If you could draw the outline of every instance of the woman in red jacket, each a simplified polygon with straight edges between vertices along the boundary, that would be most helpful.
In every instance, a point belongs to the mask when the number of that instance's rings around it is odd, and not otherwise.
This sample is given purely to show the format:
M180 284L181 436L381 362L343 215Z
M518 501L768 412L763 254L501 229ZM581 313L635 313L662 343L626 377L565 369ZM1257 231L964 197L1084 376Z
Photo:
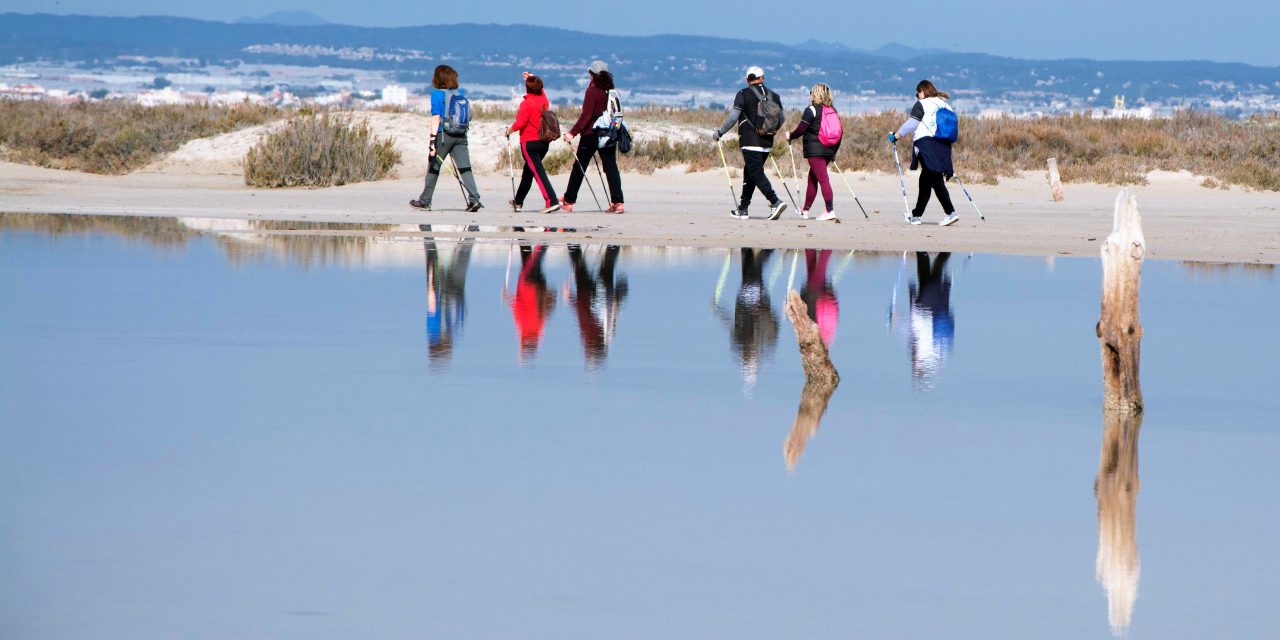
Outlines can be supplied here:
M551 213L560 209L560 203L543 165L543 159L549 150L549 143L541 140L542 113L550 109L549 102L545 94L542 80L537 76L524 72L527 92L517 111L515 122L507 130L505 135L509 138L512 133L519 132L520 147L524 163L519 186L514 198L509 204L516 210L520 210L533 181L536 180L547 205L540 213Z

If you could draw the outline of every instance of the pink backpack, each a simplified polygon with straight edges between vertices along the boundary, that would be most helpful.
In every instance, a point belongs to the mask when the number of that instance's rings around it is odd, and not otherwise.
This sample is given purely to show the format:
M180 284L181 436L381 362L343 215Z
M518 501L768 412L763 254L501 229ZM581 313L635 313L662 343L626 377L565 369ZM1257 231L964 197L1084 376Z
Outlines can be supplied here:
M824 105L822 108L820 125L818 133L818 138L820 143L825 146L833 146L839 144L842 138L843 132L842 123L838 114L834 108Z

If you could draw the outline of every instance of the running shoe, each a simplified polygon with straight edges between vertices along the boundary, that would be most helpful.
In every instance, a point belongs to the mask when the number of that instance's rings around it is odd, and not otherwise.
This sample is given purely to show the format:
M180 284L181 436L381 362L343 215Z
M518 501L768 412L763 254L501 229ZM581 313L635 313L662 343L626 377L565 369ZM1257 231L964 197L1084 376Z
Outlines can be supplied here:
M953 213L947 215L943 220L938 223L939 226L949 226L959 221L959 216Z
M779 200L770 206L770 213L768 219L772 221L778 220L783 212L786 210L787 206L783 201Z
M746 209L739 208L735 208L730 210L730 214L732 218L741 220L745 220L749 218L749 216Z
M474 213L479 211L483 207L482 203L478 200L472 202L466 207L465 211L470 213Z
M912 225L918 225L922 224L922 216L911 216L907 221Z
M827 211L814 218L818 221L827 221L838 220L838 218L833 211Z
M562 205L560 203L556 203L549 206L541 210L540 213L546 214L555 212L560 210Z

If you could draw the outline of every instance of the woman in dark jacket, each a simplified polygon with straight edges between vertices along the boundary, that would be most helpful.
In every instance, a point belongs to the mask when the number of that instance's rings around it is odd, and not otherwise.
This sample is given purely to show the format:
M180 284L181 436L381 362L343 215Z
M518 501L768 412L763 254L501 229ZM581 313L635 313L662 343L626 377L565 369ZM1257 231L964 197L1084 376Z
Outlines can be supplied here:
M604 61L596 60L590 64L588 71L590 82L585 93L581 115L575 124L563 137L564 141L571 145L573 136L581 136L576 153L577 161L572 170L562 203L562 211L572 211L586 168L590 165L593 155L598 153L608 181L609 213L624 213L622 186L616 159L616 143L601 148L594 127L596 121L607 112L613 115L620 114L620 106L616 100L613 78ZM611 97L615 100L614 104L610 105Z
M819 135L824 114L829 118L840 118L834 109L831 89L827 84L819 83L811 88L811 105L804 111L801 119L796 128L785 136L788 142L797 138L802 138L803 156L808 161L809 169L805 201L800 214L801 218L809 218L809 210L813 203L820 187L825 205L825 212L817 216L816 221L838 220L833 210L833 193L828 172L828 164L833 161L841 143L840 138L830 145L823 144Z

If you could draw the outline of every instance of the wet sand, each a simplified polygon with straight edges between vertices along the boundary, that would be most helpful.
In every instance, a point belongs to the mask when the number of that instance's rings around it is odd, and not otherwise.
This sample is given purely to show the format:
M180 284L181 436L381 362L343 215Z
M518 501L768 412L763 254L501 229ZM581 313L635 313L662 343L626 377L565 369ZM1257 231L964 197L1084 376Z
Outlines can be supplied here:
M758 195L746 222L730 218L731 196L723 172L686 173L676 169L645 175L624 174L627 214L614 215L597 212L589 191L582 189L575 213L512 212L504 205L512 194L508 176L489 173L477 176L486 208L477 214L462 213L463 199L450 175L443 176L434 200L437 211L421 212L406 206L421 190L420 176L322 189L251 189L237 175L202 175L171 170L139 172L124 176L101 176L0 162L0 212L124 215L359 223L573 227L577 231L556 235L564 239L622 244L709 247L764 246L798 248L952 251L1023 255L1097 255L1100 243L1110 230L1114 200L1121 187L1090 184L1065 184L1066 201L1053 203L1043 175L1031 173L993 185L969 184L969 190L987 218L983 223L957 186L951 190L961 221L950 227L936 227L942 209L933 201L921 226L908 226L902 219L903 203L895 174L850 174L849 179L871 218L865 221L841 180L833 177L839 224L801 220L792 207L777 222L764 219L767 209ZM1191 174L1154 173L1146 186L1135 187L1151 259L1280 263L1280 193L1206 188ZM505 237L519 235L507 229L484 234ZM553 177L556 188L562 190L568 175ZM531 207L542 203L535 190L527 202ZM914 173L907 186L914 205Z

